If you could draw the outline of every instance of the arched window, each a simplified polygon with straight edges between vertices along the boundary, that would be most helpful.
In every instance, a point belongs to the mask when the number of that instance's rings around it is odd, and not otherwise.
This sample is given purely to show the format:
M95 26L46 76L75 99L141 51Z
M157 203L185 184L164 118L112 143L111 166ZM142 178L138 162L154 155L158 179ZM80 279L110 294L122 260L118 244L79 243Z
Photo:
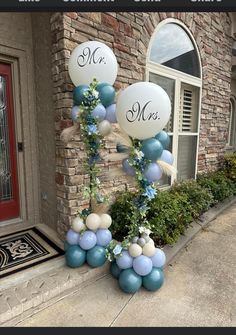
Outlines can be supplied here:
M232 97L230 100L230 107L229 105L230 111L230 115L228 137L228 145L230 148L231 149L235 150L236 148L236 116L235 103L235 99Z
M167 19L159 24L151 39L148 52L147 63L147 80L157 84L163 88L169 96L172 104L172 112L170 120L166 128L172 140L171 149L175 157L175 165L178 171L177 178L179 180L187 179L196 177L197 169L197 159L199 139L200 113L201 87L202 87L201 70L201 64L198 50L193 38L182 23L177 20L171 19ZM161 182L163 186L174 182L174 179L163 178Z

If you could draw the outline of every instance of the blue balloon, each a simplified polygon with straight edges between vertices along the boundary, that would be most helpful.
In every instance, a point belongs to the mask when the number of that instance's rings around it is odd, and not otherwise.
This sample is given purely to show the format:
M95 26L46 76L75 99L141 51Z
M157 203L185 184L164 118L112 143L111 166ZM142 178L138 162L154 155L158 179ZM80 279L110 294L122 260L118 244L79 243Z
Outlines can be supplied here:
M160 141L164 149L167 149L169 147L170 143L170 138L168 134L166 133L168 132L166 132L162 130L162 131L158 133L155 137L156 139Z
M156 251L154 255L154 256L151 257L151 262L152 260L153 267L160 268L161 268L165 265L166 261L166 257L164 252L161 249L157 248L156 247Z
M93 248L96 244L97 240L96 235L94 232L87 230L80 236L79 243L80 247L85 250L89 250Z
M117 279L119 278L120 274L122 271L117 265L115 261L114 260L111 264L110 269L112 276Z
M141 276L145 276L149 274L152 270L152 266L153 267L151 259L149 257L142 255L137 257L136 257L133 262L133 268L136 273Z
M133 262L133 258L129 255L128 251L123 251L121 252L122 256L118 257L116 260L116 262L119 268L123 270L124 269L132 268Z
M142 147L141 149L147 159L149 159L153 161L155 161L161 156L163 151L163 147L161 143L157 139L153 138L149 138L151 139L144 140L142 143Z
M106 115L105 119L109 121L111 123L117 123L116 110L116 104L111 104L113 105L108 106L106 110Z
M153 270L148 275L143 277L143 285L147 290L152 291L156 291L161 288L164 282L164 275L162 270L157 268L153 268Z
M119 285L122 290L127 293L134 293L138 291L141 288L142 284L142 280L141 276L137 275L132 269L127 269L123 271L122 271L119 277Z
M133 167L131 166L130 165L128 161L128 159L124 159L122 163L123 169L125 171L127 175L131 176L135 176L135 171Z
M81 266L85 263L86 256L86 252L83 250L78 246L73 246L69 247L65 254L66 262L66 263L69 267L76 268L80 267Z
M71 111L71 117L74 122L78 122L78 117L80 110L78 106L74 106Z
M71 229L67 232L66 237L66 241L71 245L78 245L79 243L80 234L78 233L77 233Z
M104 120L106 115L106 111L105 107L101 104L98 104L92 112L92 116L100 121L103 121Z
M98 229L96 233L97 241L97 245L105 247L110 243L112 239L112 235L109 229Z
M113 104L115 97L115 91L114 87L108 84L102 83L103 84L98 84L96 89L99 93L99 98L102 104L106 107L107 107Z
M159 159L160 160L165 162L171 165L173 165L174 161L174 157L173 157L172 153L167 150L164 150L162 154Z
M86 85L79 85L81 86L76 87L73 92L73 96L74 104L78 106L81 105L84 99L84 93L90 88Z
M161 179L163 171L157 163L150 163L147 167L144 172L144 177L150 182L154 182Z
M91 267L95 268L100 267L104 265L107 259L106 258L106 252L105 248L104 248L100 246L95 246L95 247L91 249L87 252L87 256L86 258L87 262Z

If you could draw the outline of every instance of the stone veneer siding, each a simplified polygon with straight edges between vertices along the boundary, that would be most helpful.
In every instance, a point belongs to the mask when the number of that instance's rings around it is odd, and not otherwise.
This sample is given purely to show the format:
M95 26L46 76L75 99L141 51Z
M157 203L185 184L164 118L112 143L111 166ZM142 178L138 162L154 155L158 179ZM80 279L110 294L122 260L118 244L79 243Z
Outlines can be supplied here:
M59 235L63 236L76 212L88 205L79 192L79 186L88 181L88 177L84 171L81 163L84 157L83 144L77 136L69 145L64 145L59 138L61 131L72 124L70 117L70 112L72 105L72 95L73 87L68 74L68 62L71 52L78 44L90 40L96 40L104 42L113 49L119 63L119 72L115 86L118 91L135 82L145 80L145 70L147 49L152 35L159 22L167 18L174 18L183 22L189 29L194 37L200 52L203 69L203 84L198 171L200 172L216 168L225 152L227 139L229 118L229 107L231 72L231 61L232 39L230 35L230 19L227 13L81 13L71 12L69 13L54 13L51 18L51 27L53 42L53 52L52 56L53 72L56 137L56 160L57 170L56 174L57 192L58 228ZM110 193L114 195L115 191L128 189L125 177L109 178L108 171L115 169L116 163L102 165L103 171L101 178L103 187ZM115 150L114 143L107 143L106 148L111 151Z

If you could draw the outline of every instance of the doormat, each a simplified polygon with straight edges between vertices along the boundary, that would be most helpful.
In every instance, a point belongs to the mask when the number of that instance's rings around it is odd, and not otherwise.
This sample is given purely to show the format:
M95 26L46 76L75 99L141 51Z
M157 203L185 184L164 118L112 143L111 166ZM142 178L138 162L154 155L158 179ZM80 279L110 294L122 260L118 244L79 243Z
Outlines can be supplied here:
M4 277L52 259L60 256L64 254L64 251L61 249L40 231L34 227L29 229L18 232L0 237L0 278Z

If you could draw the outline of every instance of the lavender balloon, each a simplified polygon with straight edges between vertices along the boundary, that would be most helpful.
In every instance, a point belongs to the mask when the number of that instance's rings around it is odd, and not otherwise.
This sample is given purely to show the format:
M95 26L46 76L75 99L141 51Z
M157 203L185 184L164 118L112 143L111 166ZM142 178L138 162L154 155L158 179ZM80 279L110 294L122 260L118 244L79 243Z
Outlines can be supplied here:
M135 171L133 167L131 166L130 165L128 161L128 159L124 159L122 163L123 167L123 169L127 174L127 175L131 176L135 176Z
M112 235L110 231L107 229L98 229L98 231L96 233L97 241L97 245L100 246L105 247L110 243L112 239Z
M157 248L156 247L156 251L153 257L151 257L151 259L153 266L157 268L161 268L165 265L166 261L166 257L165 254L161 249Z
M106 111L105 107L101 104L98 104L94 110L92 112L92 116L95 118L101 120L99 121L103 121L104 120L106 115Z
M165 162L171 165L174 163L174 158L172 154L172 153L167 150L163 150L163 152L160 158L158 159Z
M80 234L78 233L77 233L71 229L67 232L66 239L66 240L69 244L70 245L78 245L79 243Z
M71 117L74 122L78 122L78 119L77 118L80 111L79 107L78 106L74 106L71 111Z
M132 267L133 263L133 258L129 255L128 251L122 251L122 256L117 258L116 262L119 268L122 269L127 269Z
M116 104L113 104L109 106L106 109L106 115L105 119L109 121L111 123L117 123L116 110Z
M162 175L162 171L160 167L157 163L150 163L147 167L144 173L144 177L150 182L154 182L160 179L161 179Z
M137 257L136 257L133 262L133 268L135 272L141 276L145 276L149 274L152 270L153 267L151 259L149 257L142 255Z
M79 246L84 250L89 250L93 248L96 244L97 240L96 235L94 232L90 231L85 231L81 236L79 240Z

